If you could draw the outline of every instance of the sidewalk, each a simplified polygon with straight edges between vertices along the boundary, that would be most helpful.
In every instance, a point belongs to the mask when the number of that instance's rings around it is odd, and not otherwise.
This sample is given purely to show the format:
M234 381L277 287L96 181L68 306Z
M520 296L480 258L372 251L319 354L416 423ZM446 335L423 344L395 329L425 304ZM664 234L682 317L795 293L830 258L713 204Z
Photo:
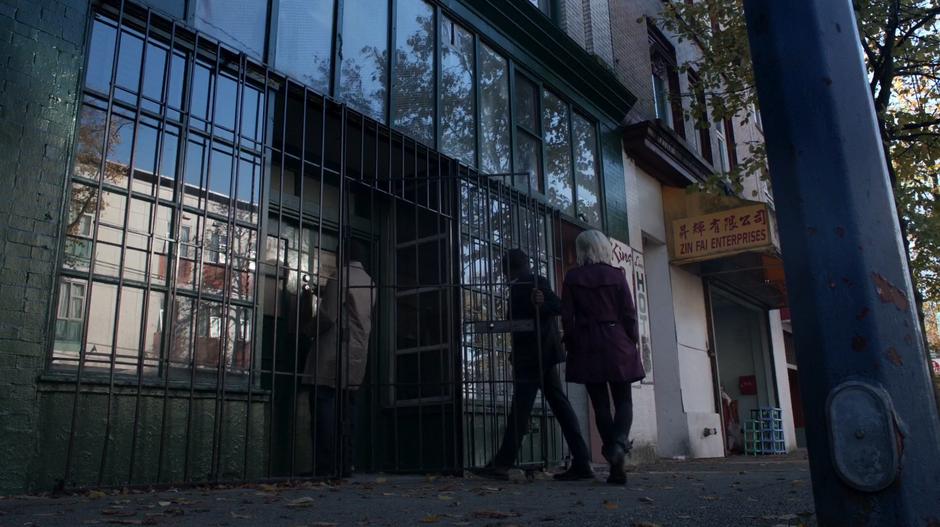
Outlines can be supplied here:
M549 526L682 526L686 525L743 526L814 525L812 494L805 452L778 458L735 458L701 461L665 461L640 467L629 474L627 487L607 486L599 469L597 481L558 483L541 474L532 480L497 482L470 476L466 478L377 475L360 475L338 484L304 482L290 485L248 485L236 488L198 488L152 492L106 493L95 491L67 497L22 497L0 498L0 526L54 527L58 526L113 525L220 526L380 526L389 525L492 526L530 525Z

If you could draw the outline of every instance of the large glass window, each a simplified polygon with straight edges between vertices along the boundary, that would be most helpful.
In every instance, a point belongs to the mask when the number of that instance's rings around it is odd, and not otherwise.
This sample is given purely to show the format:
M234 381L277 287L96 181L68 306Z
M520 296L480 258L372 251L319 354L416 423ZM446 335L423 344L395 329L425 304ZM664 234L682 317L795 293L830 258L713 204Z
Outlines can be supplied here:
M546 161L546 195L550 204L568 215L574 215L571 150L569 123L569 112L567 104L552 93L545 90L543 100L542 127Z
M577 215L579 219L596 227L601 227L602 220L601 215L599 174L597 163L597 144L595 126L589 121L576 113L572 117L572 132L574 151L574 169L576 186L577 206Z
M254 310L254 283L260 179L259 112L265 105L262 89L237 80L240 72L220 70L208 63L194 62L192 54L170 49L168 44L124 28L120 31L102 17L93 23L89 63L97 66L89 72L79 120L77 148L65 230L66 244L60 279L53 362L56 367L75 368L83 356L85 369L111 369L132 375L192 367L192 356L203 353L206 358L198 363L207 367L234 367L233 340L187 338L194 311L185 308L200 302L208 306L231 305L231 312L218 311L221 327L240 324L233 317L249 316ZM179 111L187 62L193 74L188 91L193 109L188 131ZM165 300L175 287L176 321L167 322ZM165 356L165 368L159 371L163 338L174 343L176 355ZM110 73L116 46L119 50L116 86L110 85ZM142 52L154 68L139 66ZM138 60L138 68L120 66L123 61ZM176 166L183 166L182 178L177 178ZM99 96L114 93L111 102ZM240 334L250 340L250 328Z
M440 119L441 151L458 159L471 166L475 166L475 105L473 88L474 78L474 46L472 34L443 15L440 23L441 58Z
M334 0L280 0L278 13L277 44L275 55L275 67L306 84L321 93L329 93L331 57L331 45L333 30L333 12Z
M655 117L663 121L670 127L674 126L671 113L669 110L669 94L667 81L664 77L664 72L656 70L654 65L654 72L652 75L653 97Z
M516 128L515 149L514 185L526 191L544 192L544 186L542 168L542 149L539 129L540 122L539 111L540 91L538 87L526 77L517 73L515 77L514 100L513 98Z
M484 44L480 46L479 60L480 64L479 80L480 100L480 170L485 173L507 173L510 169L510 117L509 94L509 78L507 61Z
M386 3L375 0L344 0L343 7L342 38L340 40L340 60L339 85L335 91L338 97L355 109L381 122L386 122L386 93L388 82L388 55L387 51L388 13Z
M394 125L409 135L427 144L433 144L434 99L435 95L434 68L434 29L434 9L423 0L398 0L396 7L397 18L396 23L395 74L392 80L393 90Z
M706 97L696 72L690 70L688 73L689 88L693 95L697 104L701 111L701 115L696 117L695 124L696 131L693 135L693 145L698 151L707 161L712 162L713 158L712 153L709 121Z
M671 128L675 130L678 135L684 138L685 136L682 101L679 95L680 91L676 53L674 46L654 25L648 23L648 38L650 45L650 54L652 70L652 89L655 117Z
M195 14L195 22L196 28L239 50L260 58L264 58L267 25L268 5L267 0L197 0Z

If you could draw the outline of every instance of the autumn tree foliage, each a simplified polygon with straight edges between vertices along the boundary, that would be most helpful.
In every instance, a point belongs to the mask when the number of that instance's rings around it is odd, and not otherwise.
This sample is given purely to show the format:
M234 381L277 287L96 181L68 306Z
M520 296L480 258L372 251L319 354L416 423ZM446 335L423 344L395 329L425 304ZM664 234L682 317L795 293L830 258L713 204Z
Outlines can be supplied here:
M859 43L869 72L869 84L894 190L899 219L909 256L918 305L940 300L940 102L940 0L855 0L854 5L859 32ZM689 117L697 120L706 115L715 122L730 117L744 122L754 119L758 104L749 54L748 39L741 0L703 0L694 2L666 2L658 23L681 40L694 42L701 51L698 57L683 65L682 69L694 68L699 78L708 112L697 97L681 94L690 104ZM729 174L716 176L723 183L739 190L742 178L754 174L766 175L766 157L762 143L748 144L751 155Z

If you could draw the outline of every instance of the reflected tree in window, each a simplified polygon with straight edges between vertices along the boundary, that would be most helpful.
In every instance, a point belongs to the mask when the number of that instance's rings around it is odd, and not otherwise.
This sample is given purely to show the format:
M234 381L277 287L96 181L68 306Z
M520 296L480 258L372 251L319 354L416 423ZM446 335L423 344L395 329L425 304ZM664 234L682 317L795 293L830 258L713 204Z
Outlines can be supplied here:
M556 96L546 91L543 100L543 138L546 155L546 194L550 203L565 213L571 215L574 211L572 188L571 159L569 125L569 114L567 104Z
M381 122L385 122L388 69L387 33L388 19L386 4L370 0L346 0L344 4L340 58L340 78L337 95L355 109Z
M481 105L480 112L480 170L485 173L501 173L508 172L510 168L510 130L508 69L506 60L486 46L482 44L479 55L480 66L479 77L479 85Z
M471 166L475 165L475 103L473 95L474 70L473 35L446 17L442 17L439 37L441 41L441 111L440 119L441 151Z
M594 126L580 115L574 114L572 118L574 147L574 160L575 176L577 187L577 215L579 219L597 227L601 226L601 218L599 196L599 182L597 168L596 143L596 136Z
M275 58L277 68L297 78L304 83L321 93L328 93L329 87L331 43L333 28L333 0L281 0L278 9L277 47Z
M129 137L133 122L123 119L113 118L109 128L105 112L89 106L84 106L81 113L74 172L75 176L97 181L102 167L102 152L106 150L106 159L113 159L115 150L130 147L123 144L124 138ZM73 184L71 193L68 218L65 230L67 237L63 264L72 269L87 269L90 262L91 242L94 219L99 206L106 207L106 202L99 203L97 187L93 185ZM118 185L125 180L128 169L126 165L110 161L104 164L103 178L105 183Z
M397 7L397 31L395 55L395 75L393 82L394 125L411 136L427 144L433 144L434 92L434 11L428 4L420 0L399 0Z

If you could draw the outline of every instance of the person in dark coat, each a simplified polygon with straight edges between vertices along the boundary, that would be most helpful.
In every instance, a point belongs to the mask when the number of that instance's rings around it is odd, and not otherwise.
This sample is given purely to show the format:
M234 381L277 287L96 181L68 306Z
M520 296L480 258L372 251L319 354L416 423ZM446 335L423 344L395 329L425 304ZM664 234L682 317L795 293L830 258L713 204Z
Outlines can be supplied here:
M561 302L545 278L533 274L530 269L528 256L519 249L509 250L502 260L503 271L510 281L509 310L507 318L517 323L532 324L531 329L517 329L512 332L513 399L507 426L499 451L481 474L501 478L508 478L508 470L513 464L531 419L531 414L538 391L541 389L561 427L563 435L572 452L573 462L569 469L554 476L557 480L576 480L593 478L588 448L581 434L577 417L566 395L556 366L565 360L556 317L561 314Z
M581 233L576 240L576 249L579 266L568 271L564 280L562 296L562 320L567 353L567 381L585 385L594 408L597 427L603 439L602 453L612 469L607 483L626 484L624 461L630 449L629 434L633 414L631 384L644 378L645 374L637 348L638 330L637 318L632 294L623 270L610 265L612 252L610 241L599 231L591 230Z

